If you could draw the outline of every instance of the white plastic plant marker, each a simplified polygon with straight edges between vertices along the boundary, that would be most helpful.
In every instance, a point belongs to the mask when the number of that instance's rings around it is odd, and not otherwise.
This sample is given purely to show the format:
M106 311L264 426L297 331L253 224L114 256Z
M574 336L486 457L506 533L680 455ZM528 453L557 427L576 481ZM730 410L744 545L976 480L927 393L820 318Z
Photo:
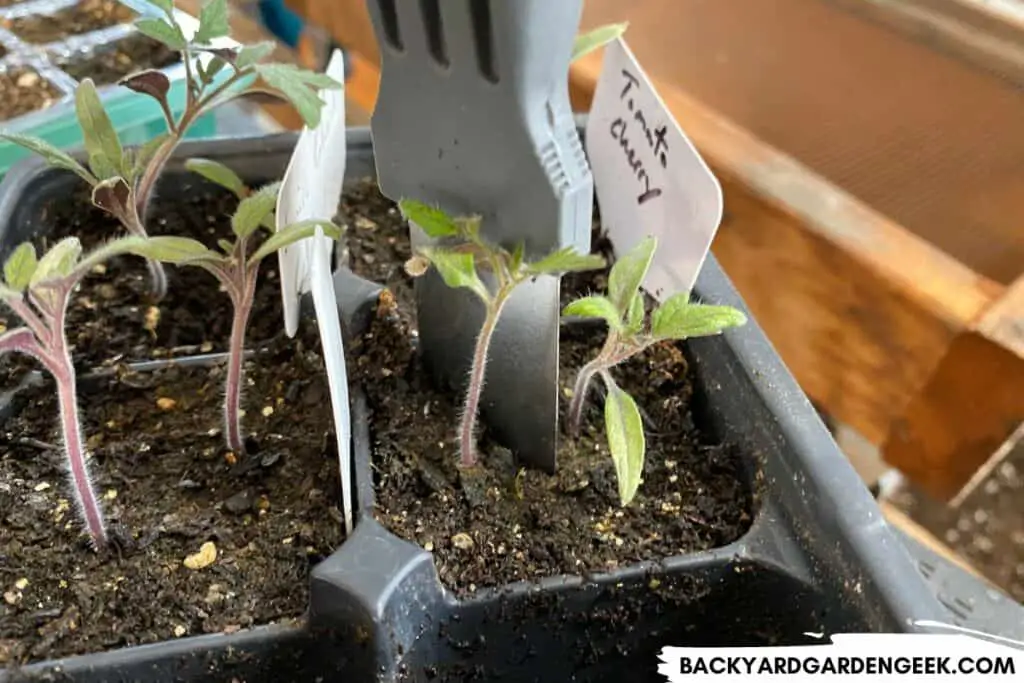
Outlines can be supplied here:
M657 237L659 246L644 284L645 290L660 301L665 294L691 291L722 218L723 200L720 184L673 117L621 36L607 45L586 129L586 146L591 165L602 222L619 254L627 252L648 234Z
M317 235L290 245L278 252L286 334L292 338L298 330L300 296L311 291L321 338L336 431L346 532L351 534L353 523L351 492L350 409L341 327L333 283L331 260L333 241L318 230ZM298 221L315 219L330 220L336 212L343 184L346 164L345 93L343 89L324 90L319 93L325 103L319 127L302 131L283 179L276 209L277 229ZM339 82L344 82L344 60L341 50L335 50L325 72Z

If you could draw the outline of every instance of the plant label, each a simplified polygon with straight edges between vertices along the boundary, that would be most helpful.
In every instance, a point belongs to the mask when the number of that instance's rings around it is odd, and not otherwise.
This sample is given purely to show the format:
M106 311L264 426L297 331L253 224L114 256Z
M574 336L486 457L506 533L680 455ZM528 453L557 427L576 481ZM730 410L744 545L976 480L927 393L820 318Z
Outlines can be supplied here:
M347 534L352 531L351 470L349 396L339 315L332 278L331 257L333 242L318 230L318 234L290 245L279 252L279 261L286 334L293 337L298 328L300 295L311 291L320 333L336 430L343 499L343 510ZM315 219L330 220L336 212L343 184L346 164L345 94L343 89L319 91L325 103L319 126L314 129L305 128L299 138L283 180L276 209L276 224L278 229L298 221ZM334 50L325 74L344 83L344 62L341 50Z
M602 222L619 255L627 252L646 236L654 235L660 245L644 283L644 289L659 301L668 294L691 291L722 217L723 203L721 187L709 168L679 126L621 36L606 47L602 72L597 85L586 129L586 146L592 169Z

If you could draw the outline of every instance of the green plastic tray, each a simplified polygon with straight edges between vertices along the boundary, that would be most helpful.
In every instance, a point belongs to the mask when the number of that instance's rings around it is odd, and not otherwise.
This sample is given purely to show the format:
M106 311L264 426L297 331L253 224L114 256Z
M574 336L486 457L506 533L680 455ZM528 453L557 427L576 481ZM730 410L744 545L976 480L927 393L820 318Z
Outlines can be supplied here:
M136 34L131 24L117 24L71 37L56 43L32 44L23 41L6 29L0 28L0 44L8 51L0 61L0 72L25 68L36 72L61 92L62 96L45 109L0 122L0 129L38 136L59 147L69 149L82 146L82 136L74 112L73 92L77 82L59 67L58 61L69 56L85 55L110 48L119 41ZM159 106L154 100L116 85L105 85L99 90L115 127L124 145L139 144L166 130L166 124ZM80 0L30 0L0 10L0 19L48 14L80 4ZM184 104L185 93L184 68L180 63L163 69L173 83L169 97L173 113L179 114ZM0 178L13 165L31 153L14 144L0 141ZM195 121L186 136L190 138L204 138L216 136L217 126L214 114L209 114ZM132 8L141 13L148 13L153 10L144 3L130 2Z

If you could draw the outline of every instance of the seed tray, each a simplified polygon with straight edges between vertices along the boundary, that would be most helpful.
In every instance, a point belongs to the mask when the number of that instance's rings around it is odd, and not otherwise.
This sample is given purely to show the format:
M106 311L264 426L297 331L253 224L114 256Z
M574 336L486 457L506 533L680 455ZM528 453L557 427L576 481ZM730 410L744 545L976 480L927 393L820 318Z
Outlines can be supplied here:
M114 125L124 144L139 144L167 129L157 102L116 85L118 80L129 73L146 68L159 68L170 78L172 85L169 98L174 113L179 114L185 100L184 68L178 55L135 30L133 22L140 15L153 14L155 9L140 0L120 3L114 0L0 0L0 129L42 137L58 147L69 148L80 146L82 139L75 115L73 95L80 79L91 77L97 85ZM29 153L16 145L0 141L0 175ZM194 123L188 137L207 137L217 134L214 117L209 115ZM44 84L48 92L36 98L25 93ZM56 37L58 24L63 19L66 24L63 37Z

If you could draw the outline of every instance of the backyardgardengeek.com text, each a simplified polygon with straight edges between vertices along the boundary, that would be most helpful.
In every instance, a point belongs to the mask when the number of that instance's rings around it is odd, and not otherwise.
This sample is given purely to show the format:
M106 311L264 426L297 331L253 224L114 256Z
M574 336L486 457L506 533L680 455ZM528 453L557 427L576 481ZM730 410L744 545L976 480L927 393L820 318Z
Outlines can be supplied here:
M679 659L679 674L686 675L908 675L916 676L951 675L982 675L1015 676L1017 672L1013 657L884 656L760 657L753 656L689 657L684 656Z

